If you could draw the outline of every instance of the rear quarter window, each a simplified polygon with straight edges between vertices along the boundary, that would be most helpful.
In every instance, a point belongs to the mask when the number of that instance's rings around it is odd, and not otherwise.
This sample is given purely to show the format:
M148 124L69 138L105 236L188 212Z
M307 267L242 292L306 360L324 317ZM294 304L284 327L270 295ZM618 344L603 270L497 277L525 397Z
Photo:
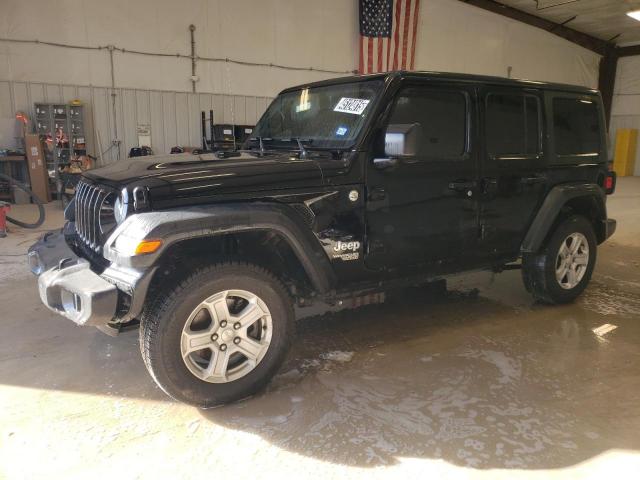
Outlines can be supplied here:
M595 100L587 98L575 98L555 97L552 101L553 135L556 155L560 161L565 161L571 157L598 157L601 150L601 123L598 105Z

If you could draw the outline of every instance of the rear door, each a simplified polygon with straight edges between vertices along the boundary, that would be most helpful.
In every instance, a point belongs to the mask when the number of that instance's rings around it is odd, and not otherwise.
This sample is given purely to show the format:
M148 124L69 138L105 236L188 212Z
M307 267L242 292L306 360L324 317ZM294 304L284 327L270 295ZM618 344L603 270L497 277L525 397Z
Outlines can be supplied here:
M475 91L471 86L451 84L439 86L413 80L402 85L394 98L386 125L415 125L420 132L417 154L410 159L400 160L391 168L379 168L373 161L375 157L384 157L384 127L367 167L367 225L368 239L367 266L377 269L401 269L414 266L435 265L451 270L457 268L452 264L463 264L467 255L474 255L478 230L478 214L476 198L476 159L471 140L475 107Z
M480 91L482 128L484 132L480 171L480 230L479 253L486 258L502 258L517 255L522 241L539 205L542 201L547 187L545 156L543 149L545 127L543 119L544 97L542 92L534 89L508 88L487 86Z

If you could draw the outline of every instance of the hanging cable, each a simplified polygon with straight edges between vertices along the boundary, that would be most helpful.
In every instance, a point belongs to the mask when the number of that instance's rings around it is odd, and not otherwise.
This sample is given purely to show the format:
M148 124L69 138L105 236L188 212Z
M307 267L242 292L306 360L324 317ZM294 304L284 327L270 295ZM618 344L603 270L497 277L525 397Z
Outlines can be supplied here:
M355 70L335 70L312 67L296 66L292 66L274 63L244 61L226 57L210 57L194 55L186 55L179 53L172 54L168 53L154 52L127 49L111 45L107 46L86 46L55 42L42 41L35 39L24 39L0 38L0 42L31 44L36 44L56 47L95 51L98 50L116 51L123 54L130 54L157 57L173 57L173 58L213 62L216 63L228 63L246 66L265 67L293 71L309 71L332 74L351 74L358 72Z

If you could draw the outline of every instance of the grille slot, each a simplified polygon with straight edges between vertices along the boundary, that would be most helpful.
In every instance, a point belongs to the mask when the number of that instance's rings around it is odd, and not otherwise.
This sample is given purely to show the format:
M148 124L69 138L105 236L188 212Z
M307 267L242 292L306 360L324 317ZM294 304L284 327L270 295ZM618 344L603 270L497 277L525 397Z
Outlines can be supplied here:
M102 248L99 222L100 210L102 203L109 193L103 189L99 187L91 185L81 180L77 187L75 200L76 202L75 207L76 229L79 239L93 250L99 252Z

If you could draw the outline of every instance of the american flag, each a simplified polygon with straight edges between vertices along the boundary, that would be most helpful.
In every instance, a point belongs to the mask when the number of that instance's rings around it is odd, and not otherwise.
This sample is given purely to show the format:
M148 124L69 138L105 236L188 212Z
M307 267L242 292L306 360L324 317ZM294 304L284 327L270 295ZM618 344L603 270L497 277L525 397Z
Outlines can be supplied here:
M360 49L359 62L359 73L364 74L404 69L413 70L414 68L416 37L418 24L420 0L359 0L359 22L360 32L359 45Z

